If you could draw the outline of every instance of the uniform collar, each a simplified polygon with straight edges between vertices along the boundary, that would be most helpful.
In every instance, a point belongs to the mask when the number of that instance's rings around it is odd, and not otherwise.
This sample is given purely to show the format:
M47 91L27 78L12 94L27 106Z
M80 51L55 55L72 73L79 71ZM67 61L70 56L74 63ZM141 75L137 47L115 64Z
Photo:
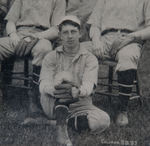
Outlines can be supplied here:
M80 44L80 48L78 52L73 59L72 62L74 62L74 61L79 59L80 57L89 53L86 49L84 45L83 46L81 42ZM63 50L63 46L60 46L56 48L56 52L61 53L65 52Z

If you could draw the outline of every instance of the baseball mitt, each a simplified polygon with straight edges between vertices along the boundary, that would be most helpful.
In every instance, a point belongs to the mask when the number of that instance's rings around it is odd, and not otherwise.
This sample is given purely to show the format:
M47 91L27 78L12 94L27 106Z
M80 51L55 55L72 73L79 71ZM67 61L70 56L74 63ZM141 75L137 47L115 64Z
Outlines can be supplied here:
M63 103L68 104L73 103L77 101L78 101L78 97L76 93L75 94L75 89L73 89L77 87L74 87L71 83L63 82L62 84L55 86L55 88L54 95L56 99L57 99L59 103Z
M26 38L21 39L17 46L16 45L16 50L15 54L20 57L23 57L31 53L32 48L36 45L39 39L37 38L30 37L26 37Z

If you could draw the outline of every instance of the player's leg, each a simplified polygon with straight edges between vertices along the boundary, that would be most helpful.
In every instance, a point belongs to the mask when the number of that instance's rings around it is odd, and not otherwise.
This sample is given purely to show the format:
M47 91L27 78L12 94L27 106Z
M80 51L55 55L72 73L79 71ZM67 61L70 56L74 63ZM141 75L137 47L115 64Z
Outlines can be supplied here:
M68 126L71 127L72 127L72 129L80 133L80 132L88 130L94 132L102 133L100 132L102 132L109 127L110 123L110 118L108 114L102 110L98 108L93 105L92 105L94 107L93 109L89 108L89 110L85 112L84 111L78 114L75 113L75 114L71 116L68 120Z
M9 37L2 37L4 38L0 38L0 61L2 61L7 58L8 58L13 55L14 55L15 50L14 46L13 46L11 41Z
M117 124L123 126L128 124L128 120L127 113L128 102L132 92L133 83L135 79L137 69L138 61L140 57L140 53L141 49L137 44L130 44L119 51L117 55L118 63L116 67L116 69L118 77L119 88L119 92L118 113L119 111L117 118Z
M14 46L13 46L11 41L9 37L4 37L0 38L0 65L1 63L0 72L0 81L1 79L0 84L0 90L1 90L0 92L1 100L0 98L1 102L2 105L2 99L4 91L3 93L1 89L3 88L3 86L2 88L4 82L9 81L3 76L7 74L4 74L4 72L1 72L5 69L3 68L7 69L5 68L9 66L7 65L6 67L6 64L3 64L4 62L3 63L1 62L7 59L13 55L15 51L15 50ZM11 69L9 68L8 68L9 70ZM8 74L8 69L7 72Z
M42 93L44 94L41 94L40 98L40 102L43 110L46 116L50 119L55 119L54 111L55 107L55 101L54 97L51 96L47 94Z
M33 78L32 91L33 92L32 96L30 96L29 110L31 114L29 115L32 115L32 113L38 113L39 111L40 106L38 106L40 102L39 101L38 95L39 91L39 89L38 85L35 84L38 84L40 71L41 69L41 65L43 60L47 53L50 53L48 52L52 51L52 46L51 42L45 39L42 39L37 42L37 43L33 48L31 52L33 57L32 63L33 65L33 75L32 80Z

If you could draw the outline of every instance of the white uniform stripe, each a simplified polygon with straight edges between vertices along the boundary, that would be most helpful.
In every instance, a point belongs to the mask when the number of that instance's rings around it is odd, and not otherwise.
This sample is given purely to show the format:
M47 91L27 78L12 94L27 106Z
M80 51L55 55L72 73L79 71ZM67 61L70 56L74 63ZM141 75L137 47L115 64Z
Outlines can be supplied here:
M75 119L74 123L75 121L74 125L75 123L75 129L78 130L77 123L77 116L74 117Z
M55 105L55 110L60 107L66 108L68 111L69 109L67 106L63 105L57 105L56 107Z
M119 82L119 86L131 88L133 87L133 85L129 85L121 84Z

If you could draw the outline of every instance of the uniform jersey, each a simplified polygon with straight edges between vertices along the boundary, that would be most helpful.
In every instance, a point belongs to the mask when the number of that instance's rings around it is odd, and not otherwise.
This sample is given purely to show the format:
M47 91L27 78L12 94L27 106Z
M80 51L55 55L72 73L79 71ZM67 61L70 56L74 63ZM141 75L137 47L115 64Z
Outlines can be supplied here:
M101 32L107 29L113 28L120 29L126 29L134 31L140 29L141 26L146 26L150 25L150 4L149 0L98 0L98 1L90 18L88 22L90 24L92 24L97 26L100 28Z
M88 107L86 106L91 106L92 104L92 99L90 95L92 93L94 85L98 84L97 83L98 71L98 62L95 56L93 55L89 52L84 49L84 44L81 44L80 46L80 50L70 62L70 57L66 57L62 47L56 48L56 51L54 51L48 54L43 61L41 73L40 78L40 80L44 80L42 82L46 81L45 82L49 81L49 86L54 86L54 79L56 74L63 71L66 71L71 73L73 77L73 82L74 82L78 85L79 85L81 93L82 94L82 90L90 91L92 91L87 94L82 96L86 96L87 97L80 98L79 102L77 102L73 104L70 105L70 110L72 111L77 110L82 111L80 110Z
M64 9L66 4L65 3L63 0L15 0L8 14L5 19L8 20L10 20L16 23L16 26L20 26L24 25L24 26L28 25L41 26L45 28L49 28L54 25L56 25L58 24L60 19L65 15L65 9Z

